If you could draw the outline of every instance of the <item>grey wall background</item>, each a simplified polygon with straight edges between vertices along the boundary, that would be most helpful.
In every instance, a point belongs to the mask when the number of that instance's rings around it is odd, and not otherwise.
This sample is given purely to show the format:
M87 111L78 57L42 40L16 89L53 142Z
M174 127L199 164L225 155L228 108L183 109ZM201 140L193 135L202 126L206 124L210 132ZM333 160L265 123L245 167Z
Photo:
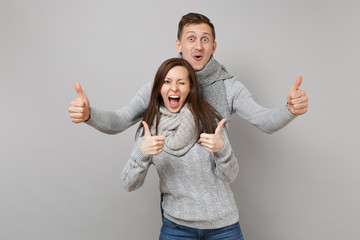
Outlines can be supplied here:
M214 56L246 85L259 103L267 107L277 107L285 103L288 91L298 75L303 75L302 89L306 90L310 100L309 112L275 134L268 136L234 115L231 126L231 141L241 165L240 174L232 186L240 212L240 222L246 240L357 239L359 235L360 194L359 129L359 76L360 48L359 18L360 3L356 1L177 1L100 1L77 0L47 1L43 0L23 1L0 0L0 133L1 160L0 165L0 238L10 240L34 239L73 240L157 239L161 223L159 207L158 176L152 167L144 187L132 193L125 192L120 181L120 173L129 156L134 138L135 126L118 135L105 135L84 124L76 125L70 121L67 110L70 101L76 97L74 82L80 81L93 106L103 109L116 109L126 104L141 86L152 79L160 63L167 58L178 55L174 47L178 20L187 12L200 12L208 16L216 26L218 47Z

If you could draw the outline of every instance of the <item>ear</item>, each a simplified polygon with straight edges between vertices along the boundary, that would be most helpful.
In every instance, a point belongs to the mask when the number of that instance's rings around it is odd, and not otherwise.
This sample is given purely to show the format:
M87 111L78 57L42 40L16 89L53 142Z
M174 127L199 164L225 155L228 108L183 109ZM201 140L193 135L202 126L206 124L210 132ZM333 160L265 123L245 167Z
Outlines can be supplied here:
M214 41L212 52L213 55L215 51L217 46L217 43Z
M175 46L177 50L181 55L182 52L181 47L181 43L178 39L177 41L176 39Z

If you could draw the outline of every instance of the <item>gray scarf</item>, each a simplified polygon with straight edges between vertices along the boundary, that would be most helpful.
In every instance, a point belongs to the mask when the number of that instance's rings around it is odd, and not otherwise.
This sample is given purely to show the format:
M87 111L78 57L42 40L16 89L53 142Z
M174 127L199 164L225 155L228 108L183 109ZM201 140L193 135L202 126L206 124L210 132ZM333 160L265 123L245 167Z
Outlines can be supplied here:
M164 151L170 154L177 156L181 156L185 154L196 143L197 139L197 134L194 117L193 117L192 113L188 107L188 104L185 104L179 113L172 113L163 106L160 109L160 120L158 128L158 135L163 135L166 137L165 140ZM155 126L156 128L156 124L153 124L151 131L153 135L156 133Z
M232 77L227 71L225 67L215 60L213 56L211 56L210 60L202 70L196 72L197 79L199 84L200 88L201 97L217 110L221 117L227 119L227 121L230 121L231 112L228 104L226 90L224 80Z

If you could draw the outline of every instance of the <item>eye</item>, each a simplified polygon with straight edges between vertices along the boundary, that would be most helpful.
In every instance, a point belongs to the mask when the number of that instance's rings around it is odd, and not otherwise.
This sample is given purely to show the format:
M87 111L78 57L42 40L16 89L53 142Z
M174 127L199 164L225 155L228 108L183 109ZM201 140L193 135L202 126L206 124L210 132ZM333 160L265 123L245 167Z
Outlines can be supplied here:
M208 42L210 40L207 38L203 38L202 41L204 42Z
M170 80L166 80L165 78L164 83L165 84L170 84L172 82Z
M196 39L193 37L189 37L189 39L188 37L189 41L194 41Z

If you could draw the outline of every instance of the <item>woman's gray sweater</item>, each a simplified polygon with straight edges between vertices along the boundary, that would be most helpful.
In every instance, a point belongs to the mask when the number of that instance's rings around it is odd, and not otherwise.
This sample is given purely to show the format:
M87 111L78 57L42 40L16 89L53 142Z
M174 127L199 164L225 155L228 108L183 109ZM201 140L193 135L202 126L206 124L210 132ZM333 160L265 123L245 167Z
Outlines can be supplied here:
M137 137L131 156L124 168L121 175L122 182L128 191L132 191L137 189L142 186L149 168L153 163L156 168L160 179L160 190L164 195L162 205L165 217L178 224L200 229L211 229L224 227L235 223L239 220L238 211L230 185L235 179L239 170L238 161L234 155L228 139L226 128L223 128L222 134L225 141L224 149L217 153L210 153L205 150L199 142L194 143L194 137L197 130L193 127L189 128L193 119L189 114L188 109L177 114L162 111L161 118L165 118L164 124L166 125L167 120L174 122L174 118L178 118L177 127L172 127L171 134L165 133L165 135L172 137L172 140L181 141L187 151L176 154L173 149L171 155L164 150L161 154L150 157L147 157L142 151L140 146L144 137ZM163 134L164 125L159 127L159 131L158 135ZM185 126L188 132L180 131ZM164 145L168 145L167 140ZM154 128L151 133L154 134Z

